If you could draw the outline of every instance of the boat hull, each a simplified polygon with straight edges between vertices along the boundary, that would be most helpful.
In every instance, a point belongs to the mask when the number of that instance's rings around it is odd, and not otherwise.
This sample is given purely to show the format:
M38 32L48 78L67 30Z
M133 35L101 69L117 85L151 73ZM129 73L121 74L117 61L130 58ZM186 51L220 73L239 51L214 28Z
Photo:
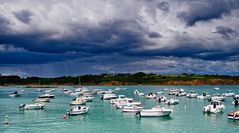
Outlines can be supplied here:
M149 111L144 110L140 111L140 116L143 117L159 117L168 116L173 112L171 110L163 111Z

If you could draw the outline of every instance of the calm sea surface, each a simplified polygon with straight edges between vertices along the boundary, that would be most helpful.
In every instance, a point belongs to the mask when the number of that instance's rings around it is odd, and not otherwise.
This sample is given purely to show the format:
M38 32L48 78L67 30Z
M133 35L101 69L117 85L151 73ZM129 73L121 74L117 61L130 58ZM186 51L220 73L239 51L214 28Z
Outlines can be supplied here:
M153 100L146 99L142 97L136 96L133 93L135 89L144 92L155 92L160 91L165 88L182 88L186 91L195 90L199 95L203 92L209 92L210 95L217 92L222 93L229 89L234 91L234 93L239 94L239 86L226 86L123 86L126 90L117 91L116 94L123 94L127 96L141 101L143 106L146 108L150 108L156 105L168 108L172 108L175 112L169 117L143 118L137 117L133 114L122 113L121 110L113 108L109 101L104 101L100 100L100 96L96 95L92 103L87 103L90 109L87 115L73 116L70 117L66 120L63 119L63 115L66 114L66 110L70 108L69 103L73 97L63 94L60 88L53 92L55 99L52 99L50 103L46 103L45 110L36 110L20 111L18 108L19 104L24 103L32 103L32 100L41 94L36 92L36 89L17 87L0 87L0 133L75 133L73 132L82 133L146 133L208 133L239 133L239 121L228 120L226 114L231 111L238 110L239 108L232 105L231 106L232 98L227 98L225 102L226 109L224 113L207 115L203 114L202 111L203 106L208 104L207 100L192 99L188 99L185 97L175 97L180 100L180 104L172 106L165 105L165 103L158 103ZM12 91L21 90L24 89L25 93L20 97L12 98L7 95ZM107 90L116 88L116 86L111 86L107 87L103 86L86 86L90 89L102 89ZM3 123L6 114L8 115L9 125L6 127ZM64 86L64 88L74 90L72 86ZM220 91L213 90L214 87L219 87ZM165 95L165 96L169 97L171 96Z

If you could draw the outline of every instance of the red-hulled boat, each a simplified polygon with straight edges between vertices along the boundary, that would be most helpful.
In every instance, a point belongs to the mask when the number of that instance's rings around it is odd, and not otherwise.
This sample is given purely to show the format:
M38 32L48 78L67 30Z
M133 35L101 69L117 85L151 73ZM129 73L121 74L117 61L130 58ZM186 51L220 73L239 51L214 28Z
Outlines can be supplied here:
M239 120L239 110L236 111L232 112L231 112L227 114L228 118L228 119Z

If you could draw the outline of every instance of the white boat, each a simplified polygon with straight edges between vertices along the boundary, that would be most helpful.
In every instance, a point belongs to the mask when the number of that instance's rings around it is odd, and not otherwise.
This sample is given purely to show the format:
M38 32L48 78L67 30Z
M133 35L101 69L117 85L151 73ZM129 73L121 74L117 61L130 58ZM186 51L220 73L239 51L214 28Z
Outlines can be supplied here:
M141 102L137 101L133 101L133 99L131 98L127 98L123 100L115 103L116 107L120 109L124 107L125 106L141 106Z
M174 95L176 96L186 96L188 94L185 92L179 92Z
M203 112L206 113L218 113L222 112L225 108L224 104L220 101L212 101L211 103L203 108Z
M143 92L139 92L138 95L140 96L144 96L145 94Z
M136 89L134 92L135 95L138 95L139 93L138 89L137 91Z
M118 87L113 90L117 91L120 91L122 89Z
M228 119L239 120L239 110L235 111L234 111L227 114Z
M127 98L126 97L125 95L117 95L119 96L115 99L111 99L110 101L112 105L113 103L113 105L117 103L118 102L123 101Z
M234 97L235 95L236 94L231 91L233 90L227 90L226 93L223 93L222 96L229 97Z
M122 112L135 113L141 110L142 109L144 108L140 106L131 105L133 106L124 106L122 110Z
M44 109L44 106L46 105L38 103L33 103L35 104L20 104L19 109L27 110L31 110Z
M36 102L50 102L50 98L37 98L32 101Z
M239 95L238 94L234 96L234 98L239 99Z
M174 105L179 104L179 100L174 99L170 99L166 101L166 104L170 105Z
M209 96L208 94L204 92L202 95L197 96L198 99L201 99L206 100L210 98L210 94Z
M89 102L93 102L91 101L95 98L94 97L86 96L82 96L84 97L81 97L84 101Z
M70 105L85 105L86 103L86 101L81 98L77 98L73 99L70 103Z
M16 91L11 93L8 95L11 97L17 97L22 96Z
M215 94L209 98L209 101L224 101L225 99L225 97L220 95L221 94Z
M217 87L214 87L213 89L218 91L219 90L221 89Z
M163 96L161 96L155 99L159 102L166 102L167 101L167 97Z
M117 95L116 94L108 93L110 94L107 93L105 94L103 94L101 98L103 100L107 100L116 99L117 97Z
M75 107L69 110L67 110L67 114L70 115L78 115L85 114L89 111L89 107L85 106L78 106L76 107Z
M156 98L156 94L154 93L150 93L144 97L148 98L146 99L155 99Z
M40 95L39 98L54 98L55 96L56 95L48 94L42 94L44 95Z
M186 96L188 98L197 98L198 94L194 91L189 92Z
M136 115L138 114L142 117L156 117L165 116L169 116L173 111L172 109L168 109L162 108L160 106L156 106L151 109L143 109L136 113Z

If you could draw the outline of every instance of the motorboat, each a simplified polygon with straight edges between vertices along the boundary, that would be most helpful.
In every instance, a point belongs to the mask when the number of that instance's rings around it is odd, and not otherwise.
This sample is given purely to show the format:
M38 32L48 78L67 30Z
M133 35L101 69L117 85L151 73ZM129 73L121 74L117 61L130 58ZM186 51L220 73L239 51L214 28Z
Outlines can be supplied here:
M235 111L234 111L227 114L228 119L239 120L239 110Z
M143 109L143 107L134 105L130 105L132 106L124 106L122 110L122 112L135 113L136 113L142 109Z
M66 94L71 94L73 92L71 90L63 89L63 93Z
M122 88L118 87L113 90L117 91L120 91L121 89Z
M86 103L85 99L84 101L81 97L79 98L74 98L70 103L70 105L85 105Z
M156 106L151 109L143 109L136 113L137 116L139 113L139 116L144 117L156 117L165 116L169 116L173 111L172 109L168 109L162 108L160 106Z
M16 91L11 93L8 95L11 97L17 97L22 96Z
M80 97L87 102L93 102L91 101L95 98L94 97L86 96L82 96L84 97Z
M117 95L112 93L108 93L110 94L107 93L105 95L104 93L101 97L102 100L107 100L116 99L117 97Z
M210 94L209 96L205 91L202 95L197 96L198 99L201 99L206 100L210 98Z
M239 99L239 95L235 95L234 98Z
M138 89L137 91L136 89L134 92L135 95L138 95L139 93Z
M194 91L189 92L186 96L188 98L197 98L198 94Z
M161 96L155 99L159 102L166 102L167 101L167 97L163 96Z
M138 95L140 96L144 96L145 94L143 92L139 92Z
M208 105L204 107L203 108L203 112L206 113L218 113L222 112L225 108L224 104L220 101L210 101L212 102Z
M77 106L73 108L72 108L69 110L67 110L67 114L70 115L78 115L85 114L89 111L89 107L85 106Z
M33 103L35 104L20 104L19 109L27 110L31 110L44 109L44 106L46 105L38 103Z
M216 87L212 88L217 91L221 89L220 88Z
M235 95L236 94L231 91L233 90L227 90L226 93L223 93L222 96L229 97L234 97Z
M176 96L186 96L188 94L185 92L179 92L174 95Z
M32 101L36 102L50 102L51 99L49 98L37 98Z
M225 99L225 97L220 95L221 94L215 94L209 98L209 101L224 101Z
M120 109L121 109L125 106L141 106L141 102L137 101L133 101L133 99L131 98L126 98L123 100L115 103L115 106Z
M232 104L236 106L239 105L239 99L235 98L234 99L232 102Z
M96 89L96 94L105 94L105 91L98 89L97 91Z
M170 99L165 102L165 103L169 105L174 105L179 104L179 100L174 99Z
M113 103L113 105L117 103L117 102L124 101L126 99L127 99L125 95L117 95L119 96L115 99L111 99L110 101L112 105Z
M42 94L44 95L40 95L39 98L54 98L55 96L56 95L48 94Z
M155 99L157 95L156 93L150 93L144 97L148 98L146 99Z

